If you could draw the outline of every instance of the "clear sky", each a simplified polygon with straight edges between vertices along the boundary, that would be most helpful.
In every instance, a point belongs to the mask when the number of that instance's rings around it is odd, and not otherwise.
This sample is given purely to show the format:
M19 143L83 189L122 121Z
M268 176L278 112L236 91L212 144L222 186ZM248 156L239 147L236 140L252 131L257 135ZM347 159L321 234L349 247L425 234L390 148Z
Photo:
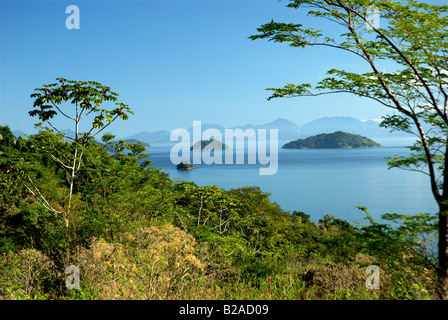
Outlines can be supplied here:
M31 92L43 84L52 83L59 77L75 80L93 80L110 87L120 95L118 100L129 105L135 114L129 120L116 122L109 130L121 137L144 131L168 130L190 127L194 120L231 127L248 123L259 124L269 122L281 117L300 125L324 116L351 116L362 120L379 118L388 111L375 102L346 95L267 100L269 93L265 88L282 86L287 83L317 82L330 68L351 70L362 67L361 60L337 51L320 48L298 49L261 40L251 41L248 37L256 33L256 28L270 20L327 26L325 20L307 17L295 10L285 7L288 1L266 0L131 0L126 1L106 0L102 1L52 0L44 1L0 0L1 49L0 54L0 125L8 124L12 130L31 132L37 118L29 118L28 111L32 109ZM80 11L80 29L67 29L65 23L69 14L65 13L66 6L77 5ZM71 127L68 123L58 123L62 129Z

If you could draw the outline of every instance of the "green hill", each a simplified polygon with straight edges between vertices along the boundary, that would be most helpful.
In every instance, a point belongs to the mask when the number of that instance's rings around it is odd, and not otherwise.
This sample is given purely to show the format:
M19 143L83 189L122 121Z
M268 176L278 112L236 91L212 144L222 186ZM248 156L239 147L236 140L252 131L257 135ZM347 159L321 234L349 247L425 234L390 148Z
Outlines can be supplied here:
M175 167L179 170L188 170L197 169L194 166L187 162L181 162Z
M355 148L378 147L380 146L380 144L372 140L360 135L347 133L341 131L337 131L333 133L324 133L309 137L304 139L300 139L286 143L282 148L285 149L314 149L337 148Z
M207 139L209 140L202 140L195 143L190 149L192 151L209 151L213 150L217 151L224 150L230 149L229 148L226 144L221 142L222 141L211 139Z

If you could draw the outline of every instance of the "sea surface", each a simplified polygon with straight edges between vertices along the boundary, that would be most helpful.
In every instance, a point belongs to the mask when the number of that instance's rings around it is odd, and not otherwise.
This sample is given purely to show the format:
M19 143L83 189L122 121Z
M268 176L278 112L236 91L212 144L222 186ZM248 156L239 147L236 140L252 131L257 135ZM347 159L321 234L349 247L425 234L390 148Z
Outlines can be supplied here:
M381 215L386 213L415 214L420 212L437 214L437 205L431 194L428 175L394 168L389 170L385 158L397 155L408 156L409 150L403 146L388 146L376 148L287 150L278 148L278 169L275 175L259 175L260 164L248 164L246 151L244 164L194 164L197 169L185 171L178 171L170 159L170 150L174 144L154 144L148 151L154 167L161 168L173 179L195 182L198 186L217 185L227 190L247 186L259 186L261 190L270 193L270 199L286 211L302 211L311 216L311 220L317 221L327 214L351 222L367 223L364 213L355 207L360 206L368 207L370 213L376 220L381 221Z

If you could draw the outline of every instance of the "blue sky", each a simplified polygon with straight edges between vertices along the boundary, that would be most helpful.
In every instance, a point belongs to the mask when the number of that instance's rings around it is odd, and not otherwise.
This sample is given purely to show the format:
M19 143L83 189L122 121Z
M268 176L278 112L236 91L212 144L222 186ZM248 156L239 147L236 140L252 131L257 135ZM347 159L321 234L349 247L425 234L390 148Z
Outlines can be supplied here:
M317 82L331 68L358 70L363 66L360 60L341 52L320 48L298 49L261 40L253 41L248 39L260 25L273 19L280 22L311 23L316 27L327 27L325 20L308 18L299 12L285 7L288 1L266 0L181 0L75 1L54 0L44 1L0 0L0 48L0 125L8 124L13 130L31 131L37 119L27 116L32 107L31 92L43 84L52 83L59 77L76 80L94 80L110 87L120 95L119 100L129 105L135 114L129 120L117 122L108 130L122 138L143 131L170 130L190 127L194 120L231 127L237 125L266 123L281 117L300 125L324 116L350 116L360 119L377 119L389 111L377 103L347 95L266 100L269 95L265 88L282 86L287 83ZM80 29L67 29L65 25L67 5L78 5L80 12ZM54 121L62 129L72 127L70 123Z

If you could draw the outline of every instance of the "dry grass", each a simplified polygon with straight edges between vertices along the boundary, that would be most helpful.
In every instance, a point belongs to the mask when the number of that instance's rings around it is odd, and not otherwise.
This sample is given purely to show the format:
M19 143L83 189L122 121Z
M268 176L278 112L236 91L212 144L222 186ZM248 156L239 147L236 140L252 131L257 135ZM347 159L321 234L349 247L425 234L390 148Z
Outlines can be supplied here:
M81 290L64 290L65 279L68 275L57 269L55 263L42 253L34 249L22 250L16 253L11 252L0 256L0 299L51 299L55 298L111 300L116 299L195 299L241 299L248 300L281 299L285 300L310 299L432 299L431 272L425 269L418 271L397 266L380 266L380 290L370 290L366 289L366 266L379 263L372 257L359 254L354 260L347 264L338 263L324 258L292 258L285 262L285 269L280 273L261 279L256 283L249 283L241 280L239 271L231 265L224 253L217 247L203 245L199 246L191 235L172 225L158 226L138 229L135 233L128 233L121 243L109 243L100 239L92 239L88 247L81 247L65 261L65 265L73 264L79 267Z
M127 234L126 247L122 244L116 244L108 243L102 240L94 239L89 249L81 248L75 260L81 271L81 282L85 289L96 294L99 299L175 299L181 297L187 283L191 282L204 268L203 263L195 256L196 242L192 236L173 226L169 225L159 228L154 226L138 230L135 234Z
M382 294L381 289L383 284L388 281L387 276L380 267L380 290L370 290L366 288L366 279L370 275L366 274L366 265L376 264L374 259L363 255L358 255L353 263L347 264L337 264L331 261L310 261L303 267L302 274L302 278L309 289L308 299L376 299L380 298Z
M47 286L56 280L60 275L57 271L54 263L46 256L40 252L34 249L25 249L16 253L10 252L0 257L0 299L23 299L48 298L48 295L43 295L42 292L46 292Z

